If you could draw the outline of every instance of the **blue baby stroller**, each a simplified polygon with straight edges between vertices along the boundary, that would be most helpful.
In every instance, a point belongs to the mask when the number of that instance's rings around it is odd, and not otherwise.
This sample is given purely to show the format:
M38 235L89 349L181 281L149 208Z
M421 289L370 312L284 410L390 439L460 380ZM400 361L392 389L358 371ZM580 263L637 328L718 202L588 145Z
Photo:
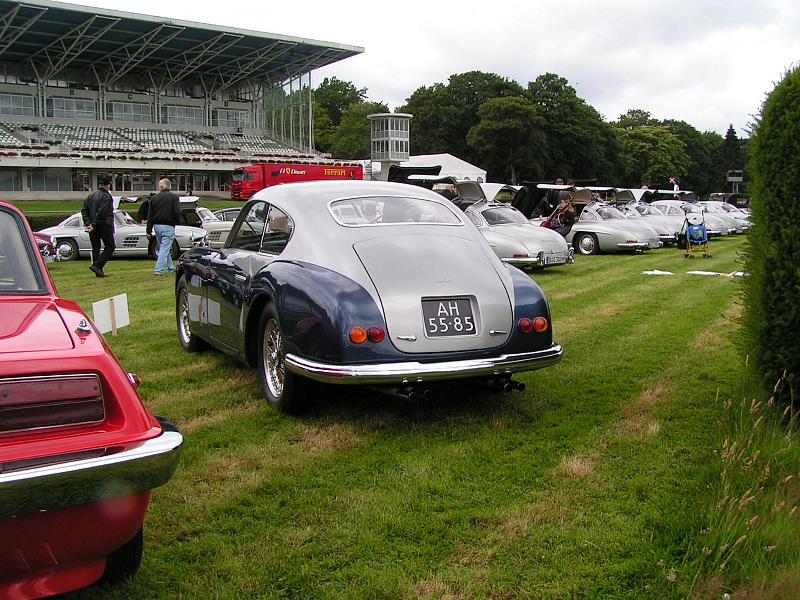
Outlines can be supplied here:
M701 252L704 258L710 258L711 254L709 250L709 238L704 219L703 213L687 213L685 219L683 227L683 232L686 237L686 248L685 257L690 258L694 258L694 254Z

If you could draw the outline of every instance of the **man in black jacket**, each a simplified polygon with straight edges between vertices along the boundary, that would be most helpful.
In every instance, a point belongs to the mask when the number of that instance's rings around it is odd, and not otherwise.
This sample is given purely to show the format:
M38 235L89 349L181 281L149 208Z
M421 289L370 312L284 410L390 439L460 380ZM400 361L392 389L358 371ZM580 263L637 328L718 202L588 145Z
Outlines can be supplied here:
M98 277L107 277L103 268L115 251L115 246L113 222L113 214L114 210L112 197L108 191L111 184L111 178L102 178L98 184L98 189L87 197L81 211L86 230L89 234L92 248L92 264L89 268ZM101 252L101 241L104 248Z
M154 274L160 276L166 273L174 273L175 269L171 256L172 247L175 234L175 227L180 221L181 216L179 199L177 195L170 191L172 182L168 179L160 179L159 184L160 192L150 198L147 221L147 234L149 239L155 236L158 256L155 266Z

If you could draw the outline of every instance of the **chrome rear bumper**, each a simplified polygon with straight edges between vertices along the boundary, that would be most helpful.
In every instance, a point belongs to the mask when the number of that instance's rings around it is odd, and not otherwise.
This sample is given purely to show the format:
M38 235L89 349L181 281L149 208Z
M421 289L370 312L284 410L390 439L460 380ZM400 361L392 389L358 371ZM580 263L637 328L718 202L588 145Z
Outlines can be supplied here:
M0 464L0 520L36 512L42 512L64 507L89 503L109 498L130 495L158 487L170 479L177 465L183 437L176 427L166 419L159 418L163 431L160 436L146 441L134 448L111 453L106 450L84 456L55 456L48 464L15 469L15 463Z
M534 370L554 365L562 359L563 349L558 343L547 349L528 353L508 354L488 358L424 363L412 361L392 363L353 365L342 365L318 362L290 354L285 356L285 367L295 374L325 383L334 384L369 384L414 383L428 381L503 375Z

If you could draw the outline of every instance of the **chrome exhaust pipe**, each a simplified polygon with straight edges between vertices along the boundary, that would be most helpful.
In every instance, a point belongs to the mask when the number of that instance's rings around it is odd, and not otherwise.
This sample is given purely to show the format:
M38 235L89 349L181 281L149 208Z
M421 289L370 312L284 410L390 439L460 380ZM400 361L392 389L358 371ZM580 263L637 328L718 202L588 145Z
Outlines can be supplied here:
M430 400L432 397L432 391L428 388L419 389L411 386L393 387L368 386L367 389L386 395L412 401Z

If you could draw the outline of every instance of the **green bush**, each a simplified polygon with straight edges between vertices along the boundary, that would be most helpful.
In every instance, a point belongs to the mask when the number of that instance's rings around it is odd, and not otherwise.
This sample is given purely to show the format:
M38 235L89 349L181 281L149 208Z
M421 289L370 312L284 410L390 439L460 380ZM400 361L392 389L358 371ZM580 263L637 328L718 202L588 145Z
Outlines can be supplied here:
M786 370L785 384L779 394L781 400L798 403L796 391L800 382L800 353L798 349L800 330L800 68L794 67L765 99L750 145L749 171L752 176L751 197L754 223L745 257L746 267L752 276L747 280L745 320L749 349L766 387L771 388Z
M51 215L26 215L31 228L34 231L39 231L43 229L57 225L72 214L60 214L62 215L53 214Z

